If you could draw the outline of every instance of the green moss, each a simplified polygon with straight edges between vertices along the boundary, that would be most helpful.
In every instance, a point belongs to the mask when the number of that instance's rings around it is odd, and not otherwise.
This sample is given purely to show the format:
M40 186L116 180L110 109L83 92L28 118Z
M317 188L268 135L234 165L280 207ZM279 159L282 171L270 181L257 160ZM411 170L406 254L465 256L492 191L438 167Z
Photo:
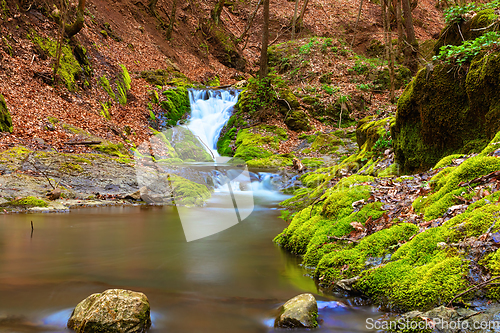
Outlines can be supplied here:
M62 163L59 169L60 172L71 174L76 173L80 173L84 171L83 167L78 164L67 162L63 162L65 163Z
M248 128L240 130L237 135L235 143L236 147L234 157L247 161L258 158L266 158L273 155L272 150L277 150L281 141L287 140L287 132L280 128L275 126L260 125L253 128Z
M208 162L212 162L213 160L212 156L207 152L205 147L192 132L185 128L181 127L174 127L163 131L164 137L160 135L159 138L164 142L162 145L167 151L160 158L179 158L185 161ZM172 151L168 146L175 148L175 155Z
M255 168L277 167L288 166L292 166L293 162L294 154L282 154L280 155L273 155L266 158L255 159L249 160L247 162L248 167Z
M369 260L382 261L384 257L392 253L391 249L400 242L407 240L418 232L419 228L412 224L404 223L377 232L362 239L359 244L351 248L347 248L327 254L319 262L315 275L323 277L322 281L327 282L350 278L359 275L365 268L370 266Z
M362 119L358 122L356 129L356 140L360 148L367 143L365 148L368 152L373 148L378 140L386 135L387 131L386 128L390 122L395 118L392 117L386 118L375 121L373 121L374 116L370 116Z
M112 89L109 80L105 77L107 76L101 76L99 80L101 86L108 94L113 101L116 97L115 94Z
M167 69L161 69L150 71L142 71L139 76L149 83L154 86L165 86L169 84L175 78L184 80L185 81L189 81L185 75L181 73L177 70L172 67L168 67Z
M180 204L184 205L193 206L191 205L199 206L203 205L211 196L211 192L209 190L206 186L195 183L182 177L176 175L170 174L169 177L169 182L173 189L173 193L176 204Z
M381 170L378 170L377 175L379 177L383 177L396 176L400 174L400 170L399 165L398 165L394 163L388 166L388 167Z
M309 168L317 168L322 166L326 163L325 162L322 158L305 158L301 160L301 161L303 165Z
M454 154L446 156L443 158L437 163L436 164L433 169L437 169L448 166L453 163L454 160L460 158L464 156L463 154Z
M7 107L7 105L3 95L1 93L0 95L0 132L8 132L12 133L13 129L12 119Z
M83 72L80 64L75 57L71 48L68 44L64 43L62 46L59 66L57 72L64 82L69 91L77 91L76 82ZM57 54L57 41L41 37L34 32L32 32L30 36L33 42L39 46L43 50L48 53L51 57L56 58Z
M31 207L47 207L48 203L42 199L33 196L30 196L23 198L10 201L10 202L6 203L6 205L10 206Z
M344 144L342 140L331 134L326 134L322 133L317 135L315 139L310 148L311 152L318 152L323 154L327 154L336 152L339 145Z
M167 98L163 101L160 104L163 109L167 111L167 119L166 123L170 126L175 126L180 119L186 114L190 112L190 105L188 91L185 86L179 86L172 89L165 90L162 94Z
M113 143L108 141L102 143L98 145L93 146L93 149L101 152L108 155L115 156L122 158L127 158L130 154L130 152L125 147L122 143Z
M462 182L466 182L500 169L500 159L496 157L478 155L465 161L447 174L441 175L439 180L436 181L437 187L437 191L425 199L420 206L424 213L425 220L430 220L439 217L452 205L457 204L453 195L459 195L462 191L466 191L465 187L460 189L459 184Z

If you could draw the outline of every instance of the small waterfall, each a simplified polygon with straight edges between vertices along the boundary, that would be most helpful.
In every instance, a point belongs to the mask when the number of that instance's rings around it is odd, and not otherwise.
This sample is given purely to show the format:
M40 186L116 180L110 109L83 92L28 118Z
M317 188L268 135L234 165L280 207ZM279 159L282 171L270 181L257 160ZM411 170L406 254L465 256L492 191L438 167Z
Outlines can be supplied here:
M189 130L201 140L210 150L212 156L219 157L216 146L220 133L223 127L229 119L234 106L238 100L239 90L190 90L189 95L191 110L191 115L187 126Z

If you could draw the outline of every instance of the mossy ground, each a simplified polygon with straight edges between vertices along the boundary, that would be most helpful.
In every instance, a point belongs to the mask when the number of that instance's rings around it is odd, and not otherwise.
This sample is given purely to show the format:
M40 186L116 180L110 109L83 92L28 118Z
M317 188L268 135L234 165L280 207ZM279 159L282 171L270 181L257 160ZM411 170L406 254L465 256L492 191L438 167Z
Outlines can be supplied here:
M3 95L0 94L0 132L11 132L13 131L12 120L11 116L7 107L7 105Z

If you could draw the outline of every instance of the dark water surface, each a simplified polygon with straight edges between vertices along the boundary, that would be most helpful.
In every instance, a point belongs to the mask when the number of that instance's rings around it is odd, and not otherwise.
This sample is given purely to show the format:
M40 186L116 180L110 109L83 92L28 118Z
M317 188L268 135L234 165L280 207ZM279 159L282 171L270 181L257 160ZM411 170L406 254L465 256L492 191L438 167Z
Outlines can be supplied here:
M274 208L281 199L275 195L257 198L255 210L245 221L220 233L192 242L186 242L176 207L113 207L75 210L67 214L0 215L0 332L68 332L65 324L74 306L90 294L113 288L121 288L144 292L150 300L154 325L150 332L201 333L227 333L273 332L271 325L275 309L286 300L300 293L311 292L315 294L319 302L322 327L315 332L365 332L365 318L379 316L377 312L369 308L348 308L330 296L320 295L314 283L297 264L297 259L281 250L271 241L287 224L278 218L279 212ZM203 208L204 214L217 215L220 208ZM34 232L31 238L30 220L34 225Z

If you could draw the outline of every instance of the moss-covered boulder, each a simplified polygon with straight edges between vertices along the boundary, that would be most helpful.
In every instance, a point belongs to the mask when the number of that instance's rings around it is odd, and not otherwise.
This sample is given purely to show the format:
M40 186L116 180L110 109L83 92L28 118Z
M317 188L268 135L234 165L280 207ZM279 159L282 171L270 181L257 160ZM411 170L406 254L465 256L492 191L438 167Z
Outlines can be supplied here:
M149 300L143 293L135 292L128 290L114 289L110 289L98 294L93 294L78 304L74 310L67 324L67 327L79 333L92 333L96 332L111 333L139 333L146 332L151 325Z
M431 167L444 156L460 152L468 153L480 151L500 128L500 105L498 96L493 92L500 87L500 57L497 53L479 55L475 58L467 75L461 75L453 70L451 65L439 64L432 70L425 68L420 70L399 99L395 123L391 131L396 157L404 172L420 171Z
M343 145L343 141L337 137L332 133L321 133L316 135L309 149L309 152L317 152L323 154L330 154L335 153L338 149L340 145Z
M3 95L0 94L0 132L10 132L10 134L13 130L12 119L7 107L7 105Z
M188 162L212 162L213 158L207 151L204 145L190 130L179 126L171 128L164 131L165 139L169 141L171 145L175 150L175 154L171 153L170 157L175 158L177 157Z
M394 118L391 117L378 120L374 120L374 116L370 116L362 119L358 122L356 129L356 139L358 146L362 149L369 151L376 145L377 141L384 137L387 133L390 125Z
M274 154L279 148L280 142L286 140L288 136L285 130L276 126L260 125L255 127L243 129L238 132L235 143L236 147L234 157L236 157L246 161L257 158L266 158Z
M279 155L272 155L268 157L264 158L260 158L254 159L247 161L248 167L255 168L270 168L277 167L292 166L293 162L294 154L281 154Z
M188 91L186 86L182 85L177 86L177 87L165 90L162 95L166 98L160 102L162 109L166 111L165 114L165 126L175 126L180 119L190 112L190 104Z
M278 328L314 328L318 326L317 320L318 314L318 309L316 300L312 294L301 294L287 301L280 309L280 313L276 319L274 326Z
M309 123L308 117L306 113L305 112L300 110L296 110L289 113L287 117L285 119L285 123L291 130L299 132L302 131L307 131L311 130L311 126Z

